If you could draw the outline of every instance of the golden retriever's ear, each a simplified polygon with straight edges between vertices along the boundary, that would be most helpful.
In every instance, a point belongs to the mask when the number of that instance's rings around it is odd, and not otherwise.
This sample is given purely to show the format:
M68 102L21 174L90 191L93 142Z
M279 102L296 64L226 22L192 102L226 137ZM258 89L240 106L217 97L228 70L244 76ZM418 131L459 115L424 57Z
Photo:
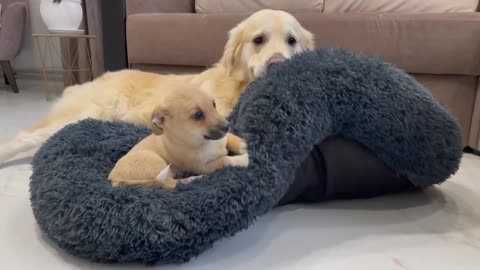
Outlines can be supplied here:
M242 38L243 28L241 25L236 26L236 27L229 31L229 37L225 47L223 56L220 60L219 64L225 68L229 74L232 74L233 72L239 64L240 59L241 55L241 51L243 46Z
M300 45L303 51L313 50L315 48L314 41L314 36L312 33L305 29L302 29L302 35L303 37L301 43L300 41Z
M151 122L152 120L152 130L155 135L162 135L164 132L164 126L166 119L168 115L168 111L162 106L157 106L152 113Z

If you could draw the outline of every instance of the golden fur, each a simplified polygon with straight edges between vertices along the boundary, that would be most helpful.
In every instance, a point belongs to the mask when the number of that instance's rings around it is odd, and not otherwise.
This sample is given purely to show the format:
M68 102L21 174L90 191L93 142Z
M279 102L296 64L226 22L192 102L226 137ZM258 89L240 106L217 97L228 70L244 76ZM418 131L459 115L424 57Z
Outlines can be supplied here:
M188 183L192 178L180 179L174 177L188 172L198 174L207 174L226 166L248 166L248 156L245 143L239 138L232 134L228 133L228 121L217 112L213 98L204 92L186 84L186 86L180 86L174 91L165 94L158 101L158 105L151 115L152 134L141 141L117 162L110 174L109 178L114 186L123 185L140 185L170 189L175 188L178 182ZM240 156L228 156L228 150Z
M279 63L297 53L314 48L313 35L302 27L293 16L283 11L263 10L255 13L239 24L229 32L229 37L223 56L215 66L199 74L187 75L160 75L133 70L129 70L107 73L94 81L66 88L62 96L53 107L47 116L42 119L30 129L20 133L10 141L0 147L0 163L21 152L38 147L57 131L66 125L87 118L92 118L109 121L118 120L148 127L150 123L150 115L161 95L176 88L180 83L191 83L208 92L215 98L219 113L223 116L228 115L236 104L241 94L248 84L265 73L269 65Z

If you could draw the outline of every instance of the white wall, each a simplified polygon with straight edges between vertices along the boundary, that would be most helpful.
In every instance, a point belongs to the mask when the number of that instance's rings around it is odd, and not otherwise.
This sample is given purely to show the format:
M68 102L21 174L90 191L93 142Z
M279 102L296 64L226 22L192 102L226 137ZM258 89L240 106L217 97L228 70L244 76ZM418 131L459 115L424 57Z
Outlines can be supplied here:
M33 44L32 33L48 33L46 26L41 18L40 13L40 4L41 0L29 0L29 18L27 18L26 26L26 30L24 38L23 47L20 53L13 62L13 65L16 70L20 72L25 71L39 71L41 68L41 63L38 58L37 49ZM60 63L59 59L55 64L56 65Z

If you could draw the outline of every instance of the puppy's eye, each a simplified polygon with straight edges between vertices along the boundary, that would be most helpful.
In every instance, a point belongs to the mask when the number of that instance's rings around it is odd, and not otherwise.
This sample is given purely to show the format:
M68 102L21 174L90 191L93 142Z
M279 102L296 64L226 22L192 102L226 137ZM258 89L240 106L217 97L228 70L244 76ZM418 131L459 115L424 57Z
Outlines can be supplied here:
M213 102L213 106L216 110L216 104L214 100Z
M289 45L294 46L297 42L297 41L294 37L290 36L287 40L287 41Z
M198 111L192 116L193 120L198 121L203 119L204 117L204 113L202 111Z
M258 36L253 39L253 43L256 45L260 45L264 43L264 38L261 34L260 36Z

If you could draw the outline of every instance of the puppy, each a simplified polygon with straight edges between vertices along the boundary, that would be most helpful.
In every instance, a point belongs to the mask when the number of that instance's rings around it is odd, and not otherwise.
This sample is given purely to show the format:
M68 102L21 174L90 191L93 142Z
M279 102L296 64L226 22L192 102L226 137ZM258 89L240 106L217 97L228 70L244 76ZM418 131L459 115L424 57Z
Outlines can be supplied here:
M190 86L185 86L166 94L160 105L156 107L152 114L151 123L153 133L134 146L127 154L118 161L108 177L113 186L126 185L140 185L168 189L174 189L178 182L189 183L193 178L175 179L176 175L181 175L187 172L197 174L207 174L226 166L248 166L248 156L245 142L237 136L227 132L229 128L229 122L217 112L214 99L205 92ZM228 156L228 150L239 155L235 156Z

